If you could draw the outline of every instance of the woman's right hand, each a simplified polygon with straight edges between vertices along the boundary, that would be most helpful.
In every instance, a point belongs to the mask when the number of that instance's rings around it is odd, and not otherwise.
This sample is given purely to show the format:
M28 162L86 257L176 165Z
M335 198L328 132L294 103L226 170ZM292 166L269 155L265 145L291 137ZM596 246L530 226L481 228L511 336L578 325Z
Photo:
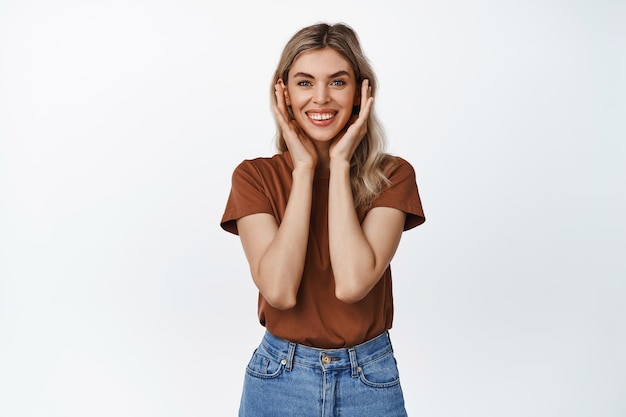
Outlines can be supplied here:
M286 92L282 79L279 79L275 87L276 102L273 106L274 115L282 131L282 133L294 164L294 168L304 168L314 170L317 163L317 152L313 143L305 134L295 120L292 120L288 110L285 96Z

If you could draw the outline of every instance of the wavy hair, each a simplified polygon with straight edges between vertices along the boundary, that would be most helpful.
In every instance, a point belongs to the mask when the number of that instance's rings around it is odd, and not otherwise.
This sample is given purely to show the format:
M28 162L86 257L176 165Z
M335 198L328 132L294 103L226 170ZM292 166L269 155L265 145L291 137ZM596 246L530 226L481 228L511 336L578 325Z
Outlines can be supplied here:
M376 76L370 63L362 51L358 36L352 28L343 23L332 24L319 23L301 29L293 35L284 48L273 78L270 90L272 103L276 103L275 91L274 87L280 78L287 84L289 71L297 58L305 51L317 50L325 48L332 48L343 56L350 64L355 74L357 86L361 85L361 81L368 78L372 95L376 96L377 84ZM385 135L382 127L372 107L367 124L367 132L355 151L351 161L350 175L351 179L351 187L356 208L367 209L389 181L385 173L391 161L390 156L385 153ZM280 128L277 123L276 144L278 151L282 153L288 150L284 137Z

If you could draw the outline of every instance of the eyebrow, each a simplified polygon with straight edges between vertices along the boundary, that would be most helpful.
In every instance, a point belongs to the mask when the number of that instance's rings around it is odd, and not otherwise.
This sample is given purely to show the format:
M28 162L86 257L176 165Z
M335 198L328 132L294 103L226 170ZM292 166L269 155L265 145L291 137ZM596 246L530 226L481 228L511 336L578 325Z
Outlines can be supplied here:
M335 78L343 76L350 76L350 75L347 71L343 70L342 70L332 74L327 78ZM301 72L297 73L293 75L294 78L298 77L315 79L316 78L312 75L307 73Z

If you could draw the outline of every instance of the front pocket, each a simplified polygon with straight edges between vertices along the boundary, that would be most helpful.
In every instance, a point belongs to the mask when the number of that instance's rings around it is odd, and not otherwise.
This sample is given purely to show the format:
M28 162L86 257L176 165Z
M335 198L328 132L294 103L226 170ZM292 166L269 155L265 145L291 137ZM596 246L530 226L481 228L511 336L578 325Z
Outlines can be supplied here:
M247 373L255 377L269 379L278 377L282 372L284 368L284 362L267 353L264 349L258 347L254 352L246 368Z
M381 388L391 387L399 384L400 382L396 359L391 351L386 354L376 359L361 366L359 377L362 382L370 387Z

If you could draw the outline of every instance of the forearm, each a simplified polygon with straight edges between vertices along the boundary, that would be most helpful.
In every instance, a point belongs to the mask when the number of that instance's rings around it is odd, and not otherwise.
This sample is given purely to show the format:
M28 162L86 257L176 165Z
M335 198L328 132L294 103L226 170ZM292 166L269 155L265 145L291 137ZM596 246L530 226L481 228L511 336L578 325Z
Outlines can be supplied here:
M274 237L261 258L255 275L255 283L268 302L278 308L290 308L294 306L304 267L306 255L309 231L312 196L313 171L304 169L300 170L295 169L292 175L293 179L292 187L283 218Z
M339 299L348 302L355 302L365 297L379 279L382 269L378 263L373 249L368 241L359 221L354 204L350 183L349 163L345 161L331 162L331 173L329 187L328 223L329 231L330 256L335 280L336 294Z

